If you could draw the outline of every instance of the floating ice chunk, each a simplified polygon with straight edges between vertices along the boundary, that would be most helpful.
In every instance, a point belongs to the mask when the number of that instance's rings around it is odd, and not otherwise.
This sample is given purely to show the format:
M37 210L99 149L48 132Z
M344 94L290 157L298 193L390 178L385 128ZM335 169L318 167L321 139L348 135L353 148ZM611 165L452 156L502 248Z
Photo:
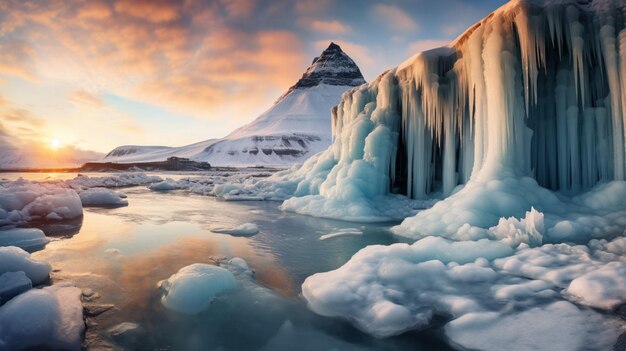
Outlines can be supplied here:
M167 179L160 182L150 184L148 187L150 190L157 191L169 191L179 189L180 187L176 181L172 179L168 178Z
M91 177L80 174L73 179L66 181L66 183L75 189L79 189L79 190L88 188L101 187L110 188L143 185L162 181L162 178L155 176L151 176L141 173L123 173L111 176L97 177Z
M607 310L611 310L621 304L626 303L626 263L620 262L610 262L604 266L575 278L570 284L564 293L569 296L575 301L582 304Z
M47 262L39 261L32 259L29 253L17 247L11 246L9 247L0 247L0 274L7 272L14 272L23 271L34 284L39 284L47 280L52 267Z
M485 284L491 284L498 276L489 266L488 260L513 254L513 249L505 244L484 239L476 242L452 242L439 237L427 237L413 244L396 244L388 246L369 246L356 253L348 263L336 270L324 273L319 273L307 278L302 286L302 292L310 308L318 314L343 317L356 322L357 326L369 333L381 337L399 334L409 329L428 326L434 313L458 315L481 309L472 296L484 294Z
M18 272L7 272L0 275L0 303L2 303L17 295L26 291L32 288L32 282L26 275L22 270Z
M112 327L107 330L111 336L115 341L120 343L125 346L133 345L139 338L144 332L144 330L139 324L131 322L123 322Z
M363 234L363 233L360 229L354 228L343 228L324 235L320 236L319 240L324 240L338 237L347 236L358 236Z
M36 348L74 350L80 350L83 332L85 328L83 318L83 307L80 300L81 292L79 288L68 286L53 286L40 289L32 289L12 299L0 308L0 350L19 350L29 348Z
M521 243L525 243L531 246L541 245L542 241L542 234L544 230L544 217L542 213L537 211L533 208L528 212L526 212L526 216L520 220L514 217L511 217L507 219L501 218L497 226L491 227L490 230L495 236L499 240L513 247L517 247Z
M0 246L15 246L31 252L42 249L50 241L45 235L42 230L35 228L13 228L11 229L0 229Z
M212 232L219 233L245 236L258 234L259 230L257 225L253 223L245 223L235 227L222 227L211 229Z
M228 262L228 264L239 269L243 271L249 271L250 269L247 263L244 259L237 257L233 257L235 258L231 258Z
M178 272L167 279L159 282L159 287L163 290L162 304L167 308L179 312L187 314L196 314L207 308L215 297L236 288L237 283L233 274L226 269L212 265L197 263L182 268Z
M620 332L619 322L605 318L601 315L592 311L582 311L569 302L561 301L546 306L534 308L521 312L516 312L504 315L496 312L483 312L469 313L447 324L445 328L445 333L453 343L468 349L493 350L541 350L566 351L587 349L600 350L610 350Z
M79 193L79 196L84 207L115 207L128 206L128 201L124 199L126 196L117 192L113 191L109 189L96 187L97 188L90 188Z

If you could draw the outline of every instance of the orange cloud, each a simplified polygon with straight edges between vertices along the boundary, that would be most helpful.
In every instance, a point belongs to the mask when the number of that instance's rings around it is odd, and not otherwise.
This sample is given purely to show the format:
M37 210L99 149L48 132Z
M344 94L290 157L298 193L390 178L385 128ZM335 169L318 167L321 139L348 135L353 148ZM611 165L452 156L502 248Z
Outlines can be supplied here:
M383 4L377 4L372 7L372 15L375 19L384 24L389 26L391 29L399 31L408 32L417 30L418 27L416 22L403 10L396 6Z
M115 11L118 13L129 15L138 19L149 21L155 23L170 22L179 18L181 9L178 3L174 1L162 0L118 0L115 4Z
M69 99L79 103L91 105L97 107L102 107L105 105L102 101L98 96L84 90L77 90L70 94Z
M352 30L350 26L339 21L335 20L324 20L304 18L299 20L299 24L303 27L318 33L324 33L329 34L342 35L350 33Z
M113 92L128 99L152 103L176 111L181 111L198 116L216 118L215 113L220 111L259 112L260 106L255 106L246 110L229 108L233 101L240 101L244 104L252 105L270 101L297 79L310 59L302 54L303 45L298 37L290 31L278 30L245 31L241 25L229 24L263 11L272 11L269 6L261 7L253 0L222 1L207 3L191 0L180 3L165 1L141 1L119 0L111 2L87 2L76 5L52 0L30 6L19 2L11 2L7 10L12 14L12 35L22 38L22 50L0 51L0 73L40 76L47 81L57 81L76 86L76 91L70 96L70 100L99 104L92 98L85 95L85 91ZM19 64L30 61L33 65L23 65L19 71Z

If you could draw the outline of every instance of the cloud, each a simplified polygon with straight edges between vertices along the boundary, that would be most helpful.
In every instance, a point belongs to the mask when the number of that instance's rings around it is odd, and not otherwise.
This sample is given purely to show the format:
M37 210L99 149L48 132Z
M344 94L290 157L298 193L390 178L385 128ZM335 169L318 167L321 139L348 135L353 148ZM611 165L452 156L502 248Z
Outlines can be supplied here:
M178 2L165 0L117 0L115 3L115 11L120 14L125 14L136 18L137 19L144 20L155 23L170 22L179 18L181 8Z
M73 101L78 103L85 104L97 107L102 107L105 105L100 98L96 95L84 90L76 90L70 94L69 98Z
M372 7L371 14L376 20L394 30L404 32L413 32L417 30L418 26L416 22L403 10L396 6L384 4L377 4Z
M299 25L306 29L319 33L331 34L338 35L344 35L349 33L353 30L350 26L337 20L322 20L316 19L304 18L298 21Z
M332 0L318 0L314 1L296 1L294 7L295 12L308 15L318 14L325 13L330 9L333 2Z
M277 11L276 5L261 4L252 0L227 0L208 2L189 0L183 2L118 0L110 2L82 3L44 1L29 5L12 1L6 11L11 13L11 36L19 37L20 41L7 43L21 50L0 50L0 70L5 73L25 76L39 74L40 79L76 86L76 91L70 97L72 101L100 105L96 99L84 93L90 91L111 92L129 99L152 103L170 110L210 119L218 118L220 112L241 113L258 113L299 77L310 58L302 54L304 45L297 34L288 30L245 28L258 16L271 23ZM332 22L331 30L340 30L340 23ZM33 62L32 66L18 66L29 61ZM230 108L236 100L239 108ZM242 119L252 116L230 116ZM323 23L314 23L318 27Z

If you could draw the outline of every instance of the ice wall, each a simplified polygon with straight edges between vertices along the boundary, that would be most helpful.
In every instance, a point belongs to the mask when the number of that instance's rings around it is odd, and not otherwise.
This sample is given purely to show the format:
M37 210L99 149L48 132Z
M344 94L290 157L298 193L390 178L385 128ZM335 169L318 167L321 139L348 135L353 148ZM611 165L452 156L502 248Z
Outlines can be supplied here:
M491 180L532 178L539 186L569 194L576 194L600 182L624 179L625 157L626 59L625 1L515 0L502 7L471 28L449 46L418 54L394 69L384 73L374 81L345 93L340 104L333 111L334 146L319 158L326 165L325 179L307 193L330 201L349 197L357 202L392 193L404 194L414 199L425 199L439 194L445 196L453 194L458 185L472 182L486 184ZM296 201L301 209L303 200L295 199L286 201L284 208L293 209Z

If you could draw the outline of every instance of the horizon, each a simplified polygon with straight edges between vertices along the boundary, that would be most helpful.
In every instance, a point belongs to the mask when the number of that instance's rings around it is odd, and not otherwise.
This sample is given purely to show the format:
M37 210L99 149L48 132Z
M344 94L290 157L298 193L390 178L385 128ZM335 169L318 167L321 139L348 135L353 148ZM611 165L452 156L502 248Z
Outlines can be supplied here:
M270 107L277 98L299 79L314 58L332 42L337 43L358 65L366 80L370 81L385 70L396 66L417 52L446 45L474 23L507 2L502 0L477 3L466 0L447 0L432 4L426 1L418 3L370 1L355 8L350 2L322 1L314 5L288 1L281 6L245 0L239 1L130 2L121 1L55 4L46 0L32 3L10 2L2 4L0 43L5 52L0 59L0 149L28 152L30 157L37 160L54 160L90 159L122 145L148 145L181 146L224 136L251 121ZM445 10L451 7L462 9L452 14Z

